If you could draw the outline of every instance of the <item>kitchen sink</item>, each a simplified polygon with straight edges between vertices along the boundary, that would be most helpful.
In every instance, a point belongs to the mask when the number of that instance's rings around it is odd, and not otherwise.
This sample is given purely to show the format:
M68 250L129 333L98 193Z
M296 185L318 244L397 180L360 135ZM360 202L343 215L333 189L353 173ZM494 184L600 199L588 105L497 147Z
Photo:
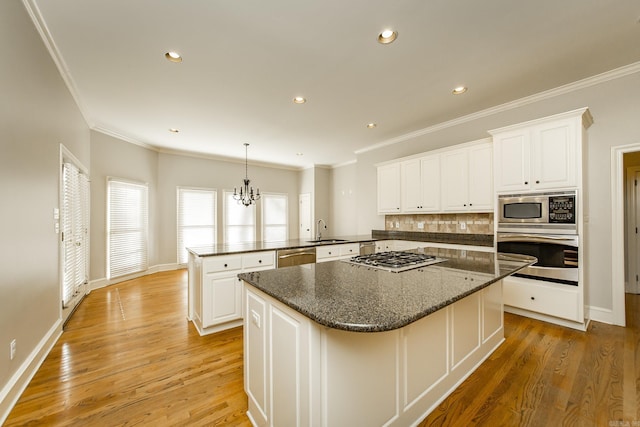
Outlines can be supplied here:
M344 242L347 240L343 239L321 239L317 240L310 240L306 242L313 243L331 243Z

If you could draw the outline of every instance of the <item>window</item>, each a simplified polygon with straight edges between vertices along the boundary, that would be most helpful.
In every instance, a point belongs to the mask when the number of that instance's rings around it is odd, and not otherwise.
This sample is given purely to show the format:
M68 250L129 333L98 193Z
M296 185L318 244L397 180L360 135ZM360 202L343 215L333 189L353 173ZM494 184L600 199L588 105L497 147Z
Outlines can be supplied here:
M285 194L271 194L263 193L261 198L262 206L262 241L269 242L286 241L288 238L288 196Z
M82 285L86 284L88 280L88 267L89 243L88 238L89 216L89 182L86 174L82 173L74 163L64 162L62 168L62 191L61 222L63 253L63 295L62 299L64 309L68 307L81 290Z
M224 244L235 244L255 241L256 235L255 225L256 215L256 205L253 204L247 207L237 202L233 197L233 191L224 191Z
M216 219L217 211L216 206L217 192L214 190L183 188L178 187L178 195L177 230L178 234L177 239L178 263L183 264L187 263L188 257L187 247L207 246L216 244Z
M146 270L148 266L147 254L148 238L148 189L147 185L109 178L107 192L107 273L109 278L117 277Z

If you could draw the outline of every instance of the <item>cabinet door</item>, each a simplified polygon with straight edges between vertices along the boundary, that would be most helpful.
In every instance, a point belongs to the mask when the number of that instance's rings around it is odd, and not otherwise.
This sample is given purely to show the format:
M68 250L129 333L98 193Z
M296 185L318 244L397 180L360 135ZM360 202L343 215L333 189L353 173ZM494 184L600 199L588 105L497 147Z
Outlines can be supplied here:
M476 147L471 147L468 152L469 177L468 186L469 208L473 211L492 211L494 203L493 186L493 167L492 163L493 153L493 149L491 144L484 144Z
M203 308L203 328L233 320L240 319L242 316L241 300L242 290L242 282L235 276L220 277L216 275L205 275L202 298Z
M414 159L401 163L401 205L403 213L421 212L422 208L422 197L421 184L422 180L421 173L421 159Z
M564 120L535 127L531 130L532 145L532 171L531 178L533 187L539 189L558 188L576 185L577 140L574 120Z
M421 177L421 196L422 202L421 204L423 212L437 212L440 208L441 191L440 160L440 155L435 155L420 159Z
M378 213L400 213L400 164L398 163L378 167L377 175L378 193Z
M463 211L468 209L468 177L467 150L456 150L441 154L442 175L441 190L443 207L443 211Z
M508 132L494 136L495 188L496 192L505 192L525 190L530 188L529 180L530 158L530 137L528 129L515 132Z

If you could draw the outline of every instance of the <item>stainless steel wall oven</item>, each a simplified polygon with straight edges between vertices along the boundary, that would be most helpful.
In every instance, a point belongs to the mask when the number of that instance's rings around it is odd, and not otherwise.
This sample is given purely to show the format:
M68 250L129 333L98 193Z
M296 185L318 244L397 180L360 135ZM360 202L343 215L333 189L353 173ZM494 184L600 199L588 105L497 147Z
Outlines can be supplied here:
M564 191L559 192L506 195L499 195L498 203L497 250L501 252L529 255L538 258L537 263L520 271L515 276L544 281L576 286L578 285L579 271L578 257L579 251L579 237L577 233L577 191Z

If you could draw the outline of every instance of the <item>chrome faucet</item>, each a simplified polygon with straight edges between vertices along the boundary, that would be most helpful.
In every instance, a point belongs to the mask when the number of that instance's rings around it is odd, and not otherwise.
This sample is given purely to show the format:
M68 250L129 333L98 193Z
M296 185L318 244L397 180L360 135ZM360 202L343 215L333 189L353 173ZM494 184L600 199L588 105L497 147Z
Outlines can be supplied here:
M316 231L316 239L314 240L321 240L322 236L320 229L320 223L322 222L324 225L324 229L328 228L327 227L325 222L323 219L319 219L317 222Z

